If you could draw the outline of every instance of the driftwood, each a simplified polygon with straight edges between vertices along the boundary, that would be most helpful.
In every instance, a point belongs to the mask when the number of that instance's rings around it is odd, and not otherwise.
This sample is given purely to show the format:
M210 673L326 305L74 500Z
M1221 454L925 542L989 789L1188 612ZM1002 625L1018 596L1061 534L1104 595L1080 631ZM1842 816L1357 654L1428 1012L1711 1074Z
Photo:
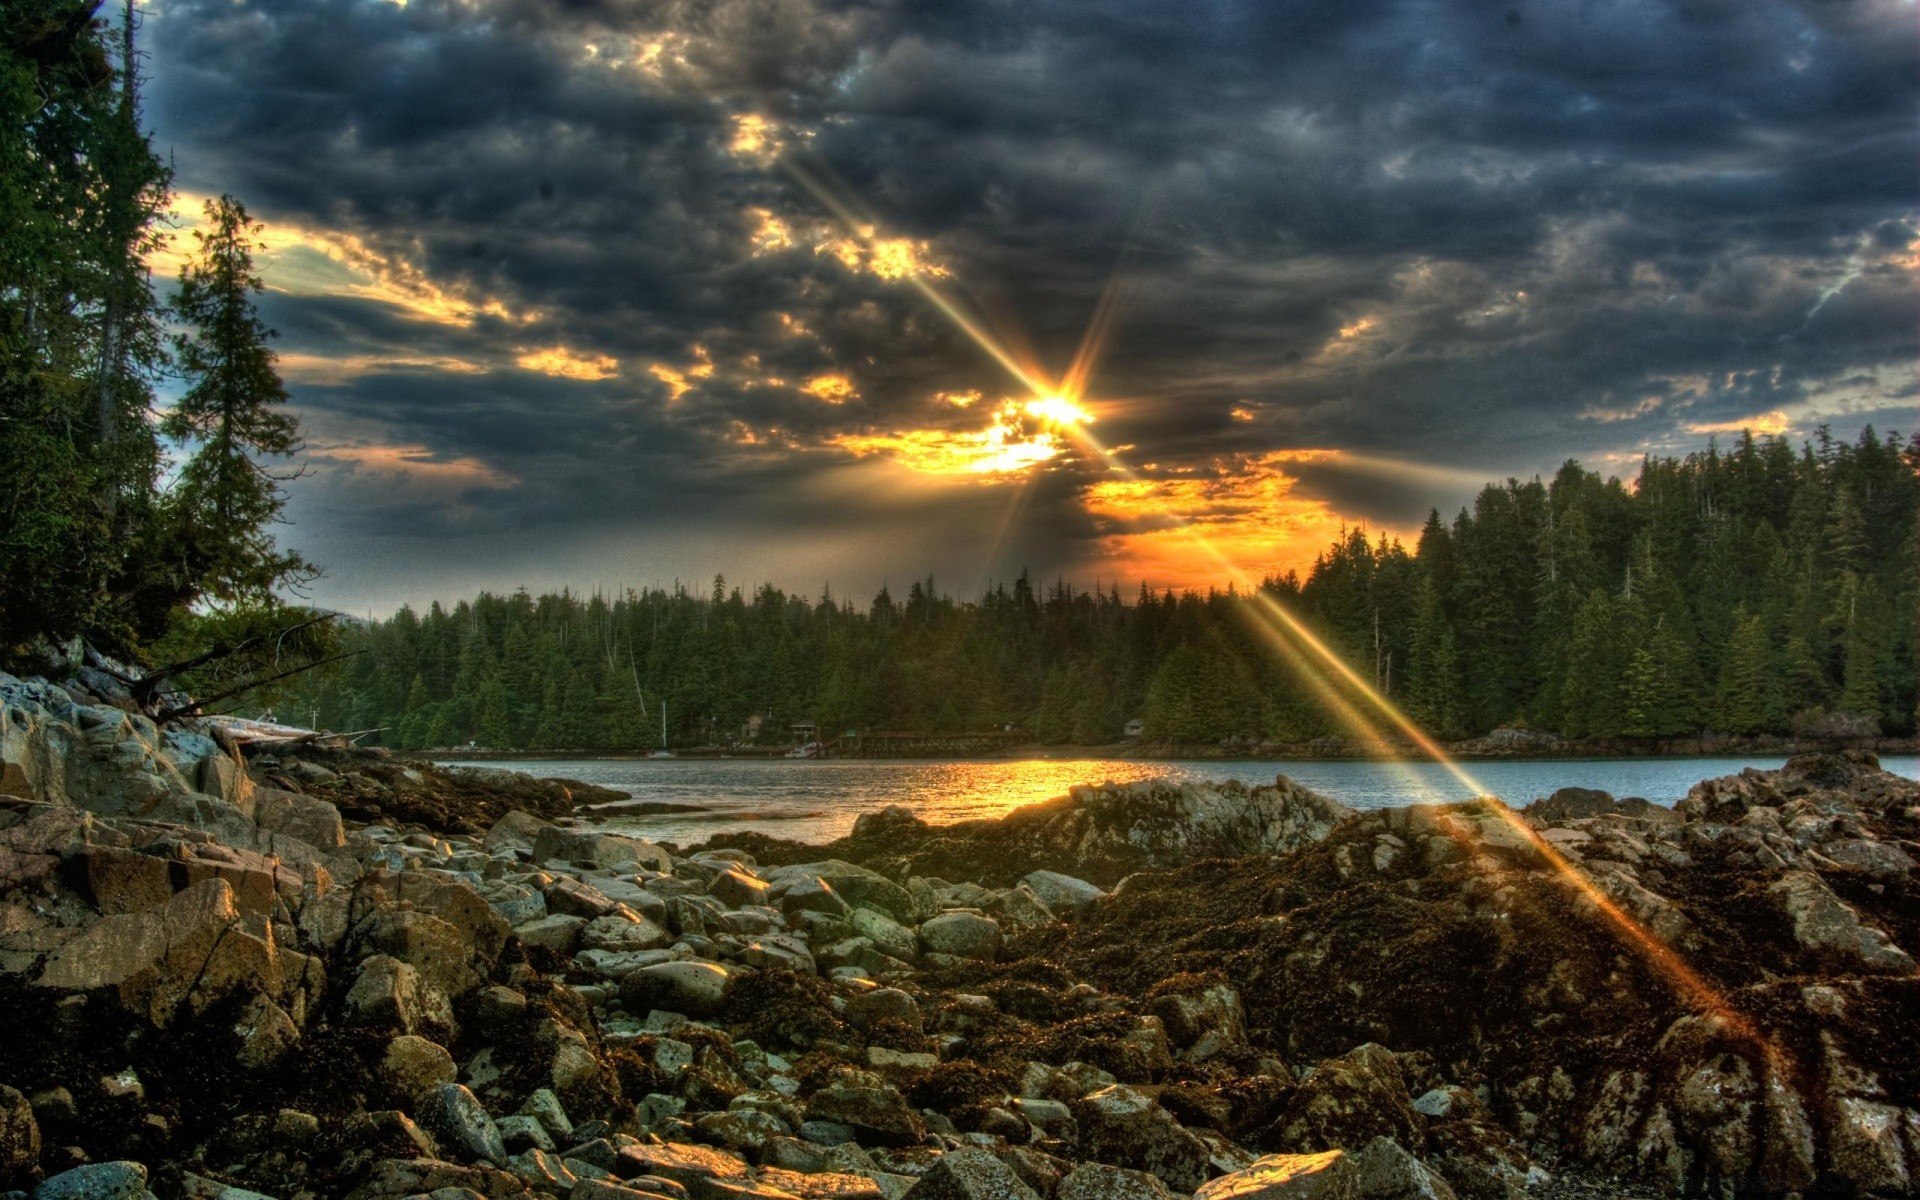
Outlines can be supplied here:
M156 715L154 719L159 723L164 723L197 713L208 706L276 681L356 656L364 651L356 650L305 663L287 670L250 680L209 697L169 708Z

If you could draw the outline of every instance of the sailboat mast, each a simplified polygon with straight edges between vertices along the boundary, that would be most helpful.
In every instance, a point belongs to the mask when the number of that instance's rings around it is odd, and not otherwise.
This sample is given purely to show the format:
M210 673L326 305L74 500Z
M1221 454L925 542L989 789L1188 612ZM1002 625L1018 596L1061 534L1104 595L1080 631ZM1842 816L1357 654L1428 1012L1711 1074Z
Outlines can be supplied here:
M668 745L667 724L667 706L664 697L661 704L662 711L661 726L662 750L666 749Z

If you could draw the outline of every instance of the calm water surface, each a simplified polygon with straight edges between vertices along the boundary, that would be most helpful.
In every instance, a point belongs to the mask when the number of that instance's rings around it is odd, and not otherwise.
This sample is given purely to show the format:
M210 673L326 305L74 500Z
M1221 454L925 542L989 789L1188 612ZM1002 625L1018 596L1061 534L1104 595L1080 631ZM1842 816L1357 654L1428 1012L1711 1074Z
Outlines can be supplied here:
M1139 761L1106 759L912 760L594 759L465 764L510 767L537 775L571 778L632 793L635 801L696 806L702 811L617 817L608 826L682 844L702 841L718 832L748 829L802 841L823 842L847 833L858 815L891 804L904 805L936 824L999 815L1013 808L1062 795L1074 783L1124 782L1153 777L1269 783L1281 772L1354 808L1375 808L1469 797L1468 790L1437 764L1339 761ZM1736 773L1744 767L1777 768L1783 757L1496 761L1465 764L1469 773L1516 807L1565 786L1583 786L1672 805L1701 779ZM1920 760L1910 756L1883 759L1888 770L1920 779Z

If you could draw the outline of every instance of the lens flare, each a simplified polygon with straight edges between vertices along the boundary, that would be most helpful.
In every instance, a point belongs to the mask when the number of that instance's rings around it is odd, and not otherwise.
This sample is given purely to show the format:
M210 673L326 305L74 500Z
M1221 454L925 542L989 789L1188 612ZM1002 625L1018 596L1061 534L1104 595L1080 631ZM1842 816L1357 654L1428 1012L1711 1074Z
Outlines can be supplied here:
M1365 747L1392 761L1402 758L1381 726L1394 731L1446 771L1472 795L1489 799L1488 811L1507 824L1547 866L1567 882L1685 1002L1720 1019L1730 1031L1761 1047L1771 1068L1780 1069L1784 1059L1779 1051L1709 982L1521 817L1494 795L1394 703L1190 523L1181 528L1249 600L1255 628L1264 643L1289 664L1327 710ZM1079 403L1113 317L1116 283L1110 281L1066 378L1056 384L1015 355L922 272L904 277L1033 396L1025 411L1049 423L1115 472L1133 481L1142 478L1086 429L1093 418ZM872 242L879 226L827 181L789 156L781 161L796 180L859 237ZM1474 838L1467 822L1450 816L1442 824L1455 839L1471 848ZM1349 696L1355 697L1374 714L1371 718ZM1427 791L1427 784L1414 778L1415 788Z

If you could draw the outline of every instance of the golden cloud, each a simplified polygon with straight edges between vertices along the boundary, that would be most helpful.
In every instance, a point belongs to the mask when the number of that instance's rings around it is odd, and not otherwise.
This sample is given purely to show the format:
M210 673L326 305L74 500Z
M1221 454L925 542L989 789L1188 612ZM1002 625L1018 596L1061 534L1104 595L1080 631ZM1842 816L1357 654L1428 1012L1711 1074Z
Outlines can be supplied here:
M519 367L553 376L578 380L595 381L608 379L617 373L619 364L615 358L601 354L582 354L560 345L544 349L526 351L518 355L515 361Z

